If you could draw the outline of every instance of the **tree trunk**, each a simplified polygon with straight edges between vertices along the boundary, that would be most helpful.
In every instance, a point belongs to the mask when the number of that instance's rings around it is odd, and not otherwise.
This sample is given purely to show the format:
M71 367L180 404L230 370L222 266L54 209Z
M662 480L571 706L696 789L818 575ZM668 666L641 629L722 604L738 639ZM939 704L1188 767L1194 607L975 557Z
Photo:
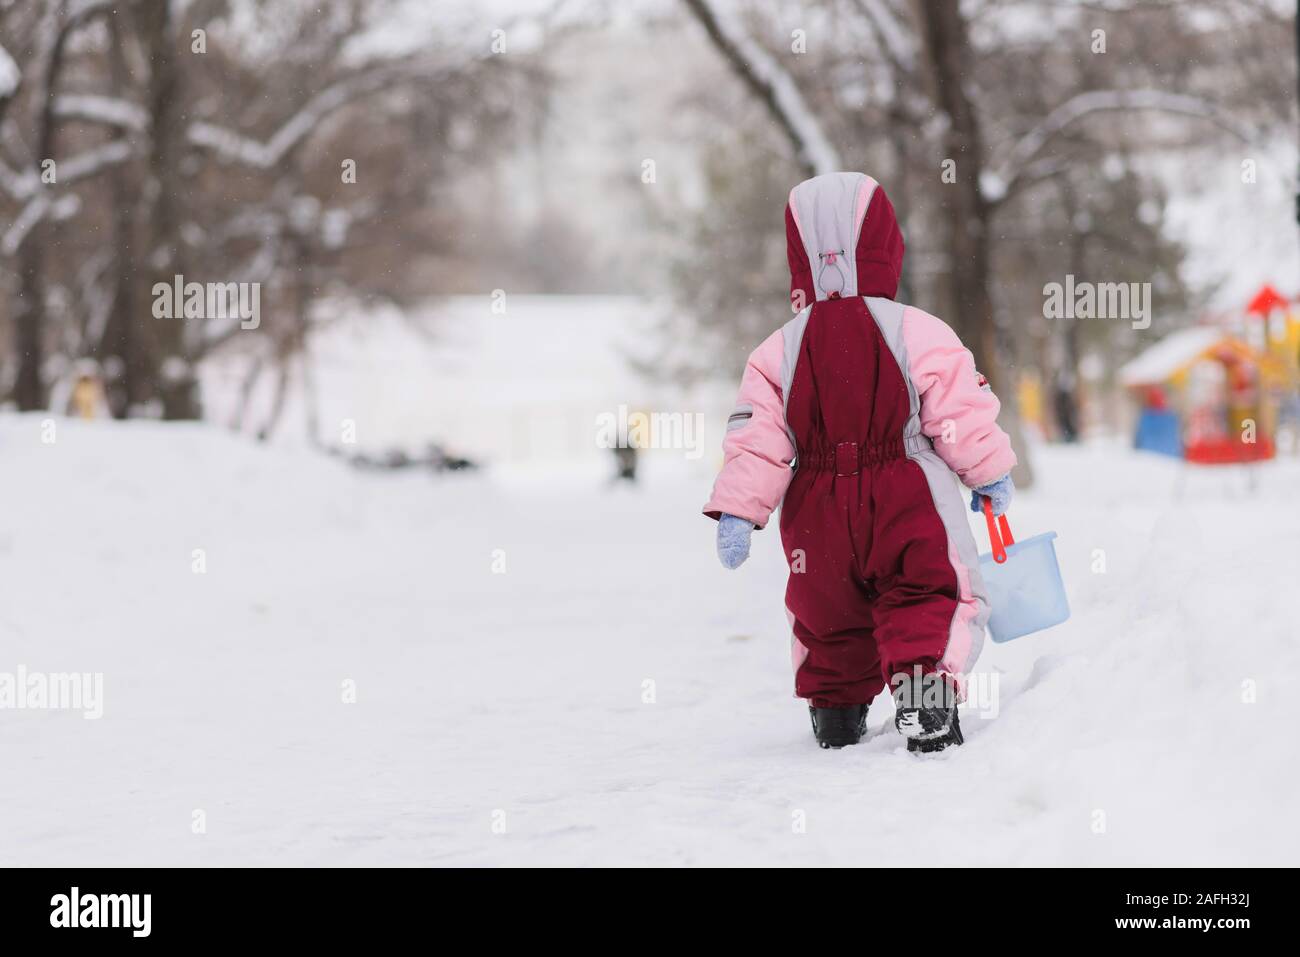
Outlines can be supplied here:
M236 407L230 422L230 427L233 431L240 432L244 430L252 397L262 373L265 362L261 356L257 356L252 361L241 383Z
M28 235L20 253L18 298L13 318L15 351L18 359L18 368L13 390L13 398L20 411L31 411L46 408L48 397L43 375L44 353L43 345L44 315L43 259L39 236Z
M105 332L98 349L98 358L117 360L119 378L105 383L110 397L110 410L115 418L127 418L132 407L139 406L151 397L156 368L144 351L138 326L142 320L137 311L136 209L135 192L131 187L128 171L119 166L109 172L109 191L112 201L113 272L115 283ZM122 45L125 40L118 16L108 19L110 35L110 69L113 95L124 98L129 97L129 74Z
M276 382L271 404L267 417L257 433L257 440L266 442L278 426L287 402L290 374L290 358L286 356L281 356L278 366Z
M1079 440L1081 428L1080 372L1081 356L1079 319L1072 317L1052 320L1060 326L1057 333L1060 343L1059 366L1055 371L1052 384L1053 388L1054 411L1060 437L1064 442L1071 443ZM1072 229L1070 235L1069 273L1080 276L1088 275L1087 256L1087 234L1080 230ZM1063 206L1069 222L1076 222L1079 210L1077 196L1067 180L1060 184Z
M955 182L941 184L935 192L948 223L945 232L948 260L948 276L955 312L948 318L1003 401L1002 425L1010 436L1020 464L1014 473L1016 484L1024 488L1032 484L1032 473L1017 410L1014 377L1005 373L999 360L991 285L989 230L992 209L982 193L983 149L980 120L966 87L971 81L972 52L965 19L957 2L943 3L915 0L916 13L923 37L934 102L946 120L942 158L956 162Z
M148 217L149 273L158 281L171 282L175 275L184 275L179 227L180 155L182 144L182 118L179 114L178 75L175 53L176 37L169 3L143 2L135 8L151 67L148 92L151 136L147 161L151 204ZM200 411L194 356L186 343L184 318L150 320L146 325L152 362L157 364L153 375L164 420L198 419Z
M14 389L14 400L21 411L29 411L47 408L48 394L44 377L44 335L45 323L43 224L37 221L18 252L19 300L14 318L16 351L19 363ZM53 107L68 28L60 24L58 34L51 47L40 78L40 87L36 92L41 106L37 115L35 154L38 171L45 161L53 159L56 129ZM51 189L43 183L41 189Z
M917 3L929 62L935 102L947 121L943 139L943 159L956 162L955 182L943 183L936 191L938 203L949 223L944 235L948 257L948 275L957 312L949 321L976 357L976 362L997 387L1000 383L995 361L996 347L993 304L989 292L989 263L987 242L989 210L980 188L983 152L979 120L964 85L969 82L970 50L964 19L957 3Z

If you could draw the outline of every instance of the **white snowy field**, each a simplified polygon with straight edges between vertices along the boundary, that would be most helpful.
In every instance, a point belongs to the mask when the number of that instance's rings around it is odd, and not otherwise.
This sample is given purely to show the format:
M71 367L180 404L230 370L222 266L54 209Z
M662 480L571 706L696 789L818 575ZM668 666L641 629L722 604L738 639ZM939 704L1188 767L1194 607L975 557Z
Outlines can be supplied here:
M716 564L712 524L697 514L710 480L701 472L657 470L639 490L606 488L602 471L547 478L362 474L312 452L260 447L207 426L57 422L56 442L42 442L42 416L0 416L0 671L103 673L103 717L58 710L0 709L0 865L552 865L1297 864L1295 692L1299 685L1300 461L1262 467L1253 495L1238 472L1191 472L1177 497L1178 465L1107 446L1038 449L1039 487L1011 510L1021 536L1053 528L1075 616L1061 628L986 650L977 670L997 679L997 717L964 714L967 746L929 757L906 754L886 697L873 704L868 742L836 753L816 749L802 703L791 697L781 558L774 529L757 535L754 558L736 573ZM204 549L206 573L194 573L194 549Z

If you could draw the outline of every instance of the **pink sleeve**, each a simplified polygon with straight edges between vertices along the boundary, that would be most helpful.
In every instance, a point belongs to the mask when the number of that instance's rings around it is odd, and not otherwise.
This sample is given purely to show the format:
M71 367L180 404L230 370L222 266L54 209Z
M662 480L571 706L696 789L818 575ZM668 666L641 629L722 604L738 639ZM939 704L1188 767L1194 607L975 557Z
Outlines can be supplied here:
M749 520L762 529L781 500L793 474L790 467L795 451L786 428L780 380L783 351L783 334L779 329L752 353L746 365L735 409L730 416L723 445L724 463L703 512L714 519L725 513Z
M903 337L907 353L910 377L919 397L921 430L934 441L935 451L969 489L993 482L1009 473L1017 462L1008 437L996 424L1000 403L976 368L973 357L950 327L939 319L921 310L908 306L903 316Z

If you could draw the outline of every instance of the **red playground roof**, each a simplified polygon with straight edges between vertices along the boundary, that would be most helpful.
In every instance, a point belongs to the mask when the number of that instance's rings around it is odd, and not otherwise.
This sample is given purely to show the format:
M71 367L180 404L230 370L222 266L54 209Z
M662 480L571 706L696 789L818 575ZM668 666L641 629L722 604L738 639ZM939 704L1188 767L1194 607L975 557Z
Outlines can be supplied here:
M1251 314L1266 315L1276 308L1288 306L1288 300L1284 297L1270 284L1265 284L1247 306L1246 311Z

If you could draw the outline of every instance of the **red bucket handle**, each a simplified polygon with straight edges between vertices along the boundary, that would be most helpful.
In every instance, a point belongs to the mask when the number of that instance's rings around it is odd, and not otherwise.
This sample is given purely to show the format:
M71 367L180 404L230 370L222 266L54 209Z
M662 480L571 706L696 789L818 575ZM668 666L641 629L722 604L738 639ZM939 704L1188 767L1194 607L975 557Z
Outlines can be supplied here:
M991 543L994 561L999 564L1004 563L1007 559L1005 547L1015 543L1006 514L998 516L995 525L991 499L982 495L982 507L986 520L989 538Z

